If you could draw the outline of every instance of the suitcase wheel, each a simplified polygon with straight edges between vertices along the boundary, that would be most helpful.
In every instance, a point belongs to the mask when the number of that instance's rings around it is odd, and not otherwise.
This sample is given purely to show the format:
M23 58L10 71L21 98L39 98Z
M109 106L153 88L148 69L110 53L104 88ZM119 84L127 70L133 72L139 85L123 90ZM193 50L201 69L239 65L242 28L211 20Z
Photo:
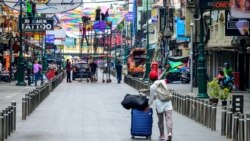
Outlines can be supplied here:
M135 139L135 136L132 136L132 139Z
M146 139L151 139L151 136L146 136Z

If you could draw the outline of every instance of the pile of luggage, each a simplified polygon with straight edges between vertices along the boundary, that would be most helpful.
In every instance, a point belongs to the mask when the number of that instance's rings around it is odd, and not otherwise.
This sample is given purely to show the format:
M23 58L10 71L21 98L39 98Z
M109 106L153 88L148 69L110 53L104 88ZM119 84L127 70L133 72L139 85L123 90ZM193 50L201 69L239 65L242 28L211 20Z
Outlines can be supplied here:
M148 103L148 99L145 97L147 96L139 95L126 94L122 102L121 103L124 108L128 110L131 109L132 109L131 114L131 134L133 139L136 136L144 136L148 139L151 139L152 130L153 118L153 111L151 108L147 108L149 107Z

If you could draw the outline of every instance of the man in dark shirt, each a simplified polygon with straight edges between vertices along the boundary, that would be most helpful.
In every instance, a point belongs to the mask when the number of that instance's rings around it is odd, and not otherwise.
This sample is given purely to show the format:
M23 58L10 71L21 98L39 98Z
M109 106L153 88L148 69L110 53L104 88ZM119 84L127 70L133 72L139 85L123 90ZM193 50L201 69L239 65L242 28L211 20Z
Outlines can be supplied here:
M120 61L118 61L116 65L117 81L119 84L122 79L122 66Z
M91 77L91 81L96 81L95 73L96 74L97 65L94 61L90 63Z

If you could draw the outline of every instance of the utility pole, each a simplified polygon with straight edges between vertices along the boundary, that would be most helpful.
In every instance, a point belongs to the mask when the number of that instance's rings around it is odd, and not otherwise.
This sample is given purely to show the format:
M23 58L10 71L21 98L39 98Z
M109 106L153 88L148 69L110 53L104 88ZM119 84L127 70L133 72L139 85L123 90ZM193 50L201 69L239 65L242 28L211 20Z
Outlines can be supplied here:
M200 42L198 46L199 50L198 63L197 73L198 83L198 93L197 98L209 98L207 94L207 89L206 72L205 60L204 49L204 34L203 15L203 10L204 9L200 8ZM201 7L201 4L202 0L199 0L199 7Z
M18 78L17 78L18 80L16 85L20 86L24 86L27 84L24 81L24 64L23 60L24 60L23 52L22 33L23 33L22 28L22 15L23 9L22 11L23 0L21 0L20 5L19 21L19 30L20 34L19 37L20 46L19 51L18 66L17 70Z
M148 80L149 76L150 68L150 59L149 55L150 57L149 50L149 22L148 24L149 16L149 12L148 5L149 7L148 0L146 2L147 9L146 7L146 11L147 14L146 19L146 26L147 24L146 29L146 53L147 51L146 60L146 64L144 80Z

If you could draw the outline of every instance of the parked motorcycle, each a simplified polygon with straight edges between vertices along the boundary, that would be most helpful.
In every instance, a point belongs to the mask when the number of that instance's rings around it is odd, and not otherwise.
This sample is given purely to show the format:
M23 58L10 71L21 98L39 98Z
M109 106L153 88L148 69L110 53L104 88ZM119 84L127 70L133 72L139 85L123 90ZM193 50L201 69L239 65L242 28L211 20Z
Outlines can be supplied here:
M191 82L190 81L190 72L183 72L180 78L181 82L184 84Z
M188 72L169 72L167 76L166 77L168 83L172 83L174 81L180 81L184 84L191 82L190 81L190 73Z

